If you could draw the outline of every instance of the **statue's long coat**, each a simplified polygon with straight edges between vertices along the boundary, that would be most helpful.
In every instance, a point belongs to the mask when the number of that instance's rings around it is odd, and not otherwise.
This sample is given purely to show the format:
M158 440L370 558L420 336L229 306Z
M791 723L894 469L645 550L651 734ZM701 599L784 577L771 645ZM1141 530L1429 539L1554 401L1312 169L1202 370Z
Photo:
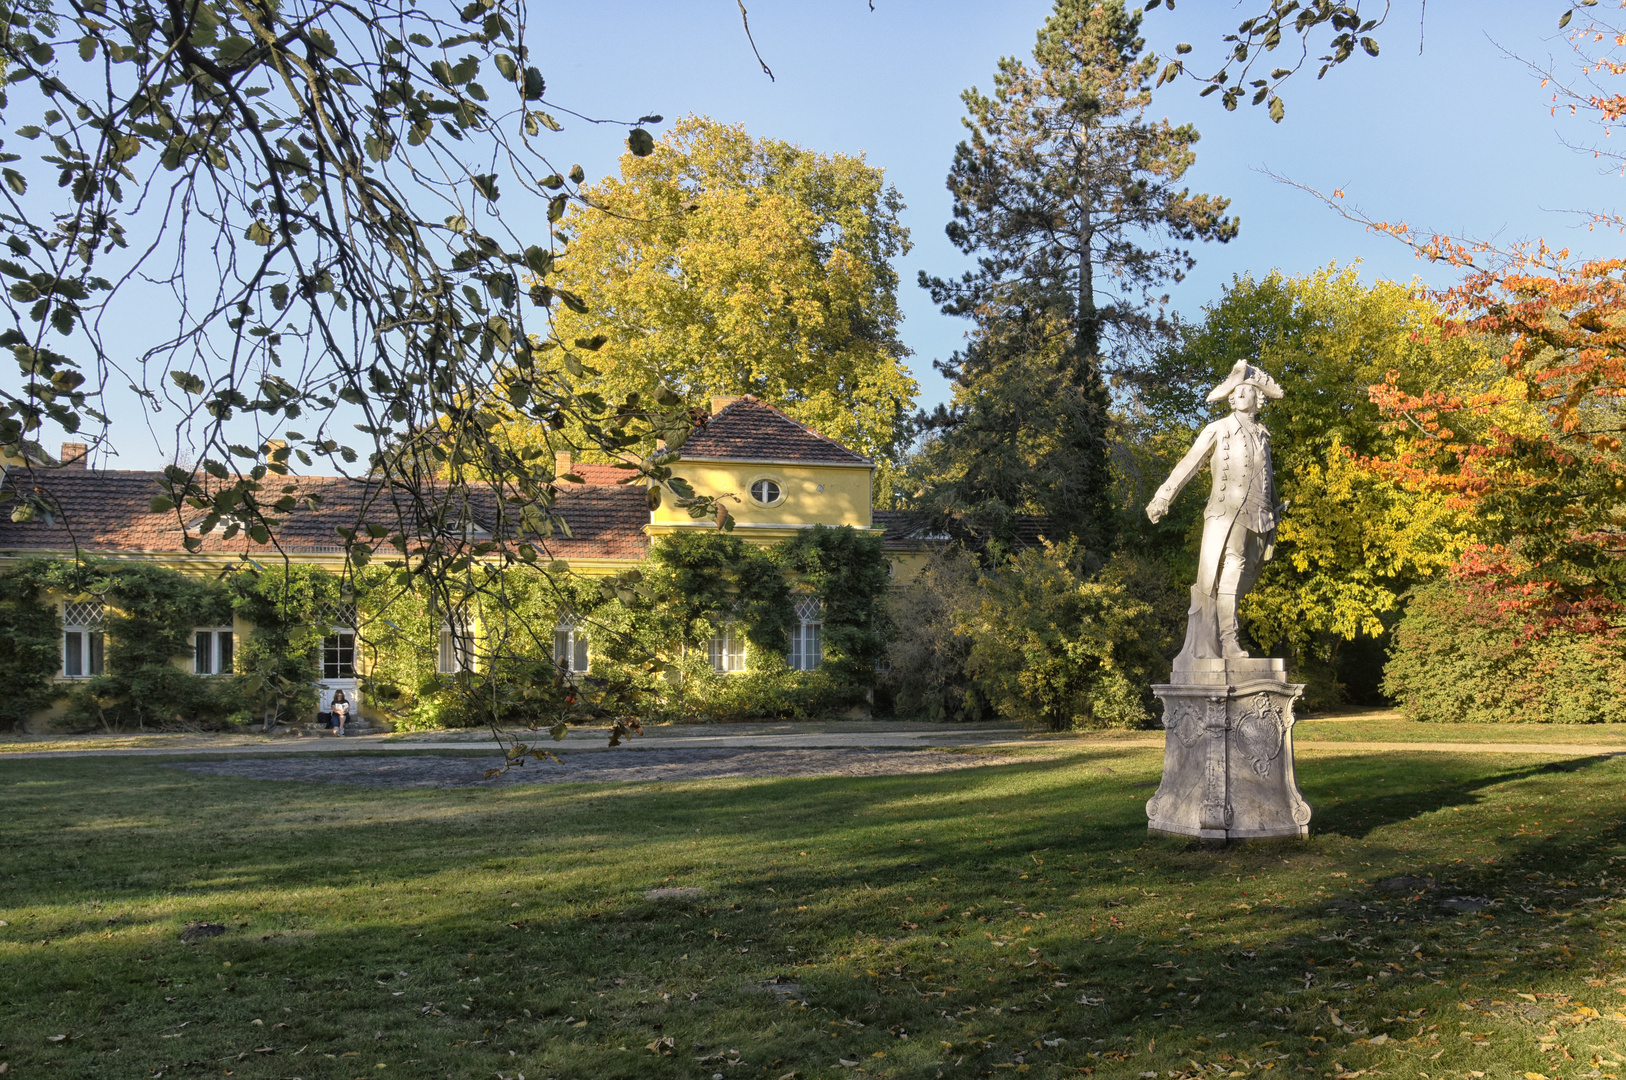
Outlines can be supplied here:
M1211 469L1213 486L1205 512L1196 594L1205 597L1215 596L1226 541L1233 528L1242 527L1259 534L1264 540L1263 562L1273 554L1277 499L1274 485L1269 432L1258 422L1249 425L1235 412L1206 426L1156 494L1170 503L1206 462ZM1258 565L1249 566L1238 593L1246 593L1258 571Z

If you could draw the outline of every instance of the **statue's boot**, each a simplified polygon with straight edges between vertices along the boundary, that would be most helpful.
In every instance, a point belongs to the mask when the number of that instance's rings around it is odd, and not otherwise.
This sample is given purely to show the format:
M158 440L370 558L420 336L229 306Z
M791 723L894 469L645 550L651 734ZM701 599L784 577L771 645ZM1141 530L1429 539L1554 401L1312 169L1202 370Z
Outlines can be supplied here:
M1224 659L1240 659L1249 657L1247 651L1240 646L1237 613L1237 594L1223 591L1217 594L1217 625L1221 654Z

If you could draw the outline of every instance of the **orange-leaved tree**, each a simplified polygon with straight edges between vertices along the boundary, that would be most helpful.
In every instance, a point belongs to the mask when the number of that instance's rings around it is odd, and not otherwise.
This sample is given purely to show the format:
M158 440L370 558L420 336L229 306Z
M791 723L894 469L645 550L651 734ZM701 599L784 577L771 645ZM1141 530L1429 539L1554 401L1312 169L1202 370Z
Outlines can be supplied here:
M1474 509L1487 544L1469 549L1457 567L1459 576L1477 582L1497 596L1504 609L1526 614L1528 630L1564 627L1585 632L1606 632L1626 627L1626 454L1626 259L1596 260L1567 271L1544 263L1535 251L1523 258L1470 269L1466 281L1442 295L1450 315L1442 322L1447 333L1487 335L1505 342L1505 378L1475 393L1407 393L1391 378L1371 388L1372 400L1394 421L1418 435L1394 458L1368 461L1372 468L1411 486L1442 490Z

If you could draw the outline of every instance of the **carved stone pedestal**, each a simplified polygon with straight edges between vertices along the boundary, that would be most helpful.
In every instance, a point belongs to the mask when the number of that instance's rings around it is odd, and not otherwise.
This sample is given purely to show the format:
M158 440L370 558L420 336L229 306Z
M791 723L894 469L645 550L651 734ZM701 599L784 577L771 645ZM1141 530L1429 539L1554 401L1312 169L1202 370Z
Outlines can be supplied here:
M1297 788L1294 771L1292 706L1305 687L1286 682L1285 662L1276 658L1196 661L1173 673L1171 683L1151 688L1162 703L1166 739L1165 762L1161 784L1146 806L1151 831L1216 841L1307 836L1312 810Z

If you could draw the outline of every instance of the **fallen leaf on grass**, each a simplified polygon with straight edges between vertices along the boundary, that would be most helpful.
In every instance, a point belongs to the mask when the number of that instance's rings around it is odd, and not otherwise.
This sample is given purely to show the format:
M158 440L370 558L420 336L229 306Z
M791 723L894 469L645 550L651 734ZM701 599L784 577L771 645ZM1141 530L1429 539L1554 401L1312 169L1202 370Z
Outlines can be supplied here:
M1385 1034L1379 1034L1368 1039L1367 1042L1371 1045L1376 1046L1381 1045L1389 1041L1389 1037Z
M841 1067L848 1068L856 1067L861 1063L858 1061L838 1058L838 1063Z
M675 1048L675 1041L673 1037L668 1036L655 1039L646 1045L647 1050L658 1055L671 1055Z
M62 1034L58 1035L47 1036L47 1041L55 1043L63 1042L70 1037L66 1034Z

